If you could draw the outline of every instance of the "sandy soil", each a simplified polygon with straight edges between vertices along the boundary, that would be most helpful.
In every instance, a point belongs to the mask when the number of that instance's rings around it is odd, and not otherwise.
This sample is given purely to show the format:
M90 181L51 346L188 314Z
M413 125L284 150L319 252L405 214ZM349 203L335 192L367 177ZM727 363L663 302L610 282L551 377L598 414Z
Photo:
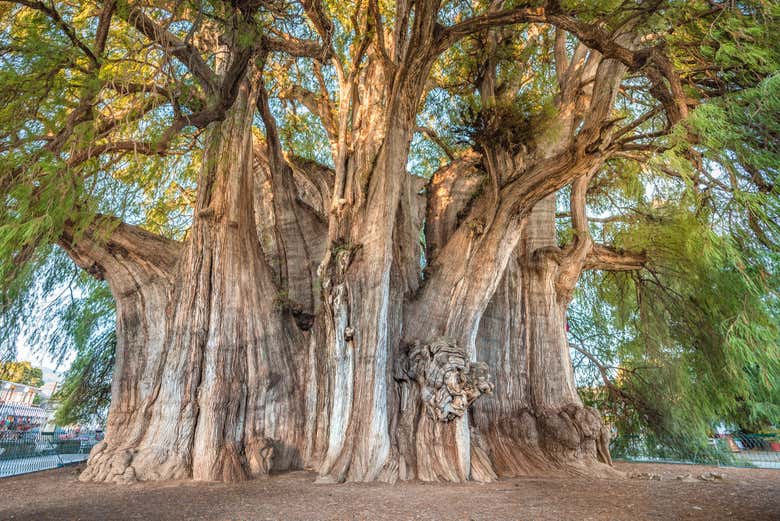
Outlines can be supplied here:
M516 478L483 485L478 484L444 485L426 483L314 485L312 473L296 472L239 484L179 482L114 485L83 484L77 481L78 468L72 467L0 480L0 520L100 520L206 520L227 521L281 519L302 520L425 520L440 519L474 521L489 520L630 520L744 520L780 521L780 471L671 465L617 463L619 469L631 474L654 474L661 480L632 478L607 480L572 478ZM677 476L689 474L694 478L704 472L718 472L725 479L712 482L677 480Z

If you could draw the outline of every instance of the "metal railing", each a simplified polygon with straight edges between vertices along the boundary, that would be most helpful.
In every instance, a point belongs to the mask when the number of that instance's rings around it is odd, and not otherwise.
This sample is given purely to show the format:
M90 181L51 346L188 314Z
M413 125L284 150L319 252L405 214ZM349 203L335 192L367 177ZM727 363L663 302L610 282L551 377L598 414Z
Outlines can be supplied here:
M777 436L756 434L733 433L709 439L706 444L685 443L686 448L672 448L661 446L652 446L640 435L620 435L611 441L611 451L614 459L638 462L662 462L757 468L780 469L780 440Z
M92 447L99 441L99 434L82 432L78 433L58 432L50 434L40 434L6 431L0 433L0 478L56 468L86 460Z

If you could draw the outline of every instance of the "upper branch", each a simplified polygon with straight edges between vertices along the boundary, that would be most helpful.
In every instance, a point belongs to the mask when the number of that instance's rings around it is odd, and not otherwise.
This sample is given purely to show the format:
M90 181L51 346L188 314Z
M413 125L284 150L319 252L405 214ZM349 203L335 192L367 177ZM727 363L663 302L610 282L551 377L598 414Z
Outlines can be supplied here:
M282 52L294 57L307 57L317 59L322 61L331 54L330 48L314 40L308 40L292 37L288 35L281 35L277 37L263 37L262 42L265 49L275 52Z
M195 46L190 43L181 40L147 16L140 7L130 7L125 14L127 21L137 30L149 39L162 47L165 52L175 57L185 65L193 74L206 91L214 95L218 95L216 75L203 59Z
M638 40L638 36L623 32L619 33L611 33L597 23L585 22L564 11L556 0L547 0L545 7L521 7L488 12L468 19L439 31L432 53L436 55L441 54L463 37L500 25L508 25L528 22L547 23L564 30L577 37L580 42L589 48L599 51L604 57L616 60L624 64L631 71L644 71L652 85L651 93L663 104L671 125L688 116L688 100L684 93L681 80L665 52L663 43L652 47L637 49L632 48L626 41ZM563 56L559 44L558 57Z
M546 21L544 7L525 8L516 8L493 11L467 19L444 29L439 33L434 50L437 55L443 52L462 38L489 28L504 25L509 25L532 21L541 22Z
M19 4L41 12L48 16L63 32L73 44L81 50L90 60L95 67L99 62L98 57L92 49L78 37L73 27L66 22L55 8L54 5L47 5L40 1L26 0L0 0L3 1L12 1Z

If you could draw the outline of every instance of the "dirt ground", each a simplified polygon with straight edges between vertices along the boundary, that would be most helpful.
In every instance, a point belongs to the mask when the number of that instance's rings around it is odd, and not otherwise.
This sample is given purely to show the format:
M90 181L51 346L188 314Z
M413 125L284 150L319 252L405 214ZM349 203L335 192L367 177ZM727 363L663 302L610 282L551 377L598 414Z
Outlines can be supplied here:
M426 483L313 485L314 474L296 472L238 484L179 482L114 485L83 484L77 481L78 466L0 480L0 520L80 520L203 520L226 521L261 520L435 520L610 520L707 520L780 521L780 471L772 470L700 467L696 466L618 463L617 467L627 473L653 475L662 479L516 478L485 484L440 485ZM693 479L705 472L718 472L724 479L710 482ZM676 476L691 474L690 480L680 481Z

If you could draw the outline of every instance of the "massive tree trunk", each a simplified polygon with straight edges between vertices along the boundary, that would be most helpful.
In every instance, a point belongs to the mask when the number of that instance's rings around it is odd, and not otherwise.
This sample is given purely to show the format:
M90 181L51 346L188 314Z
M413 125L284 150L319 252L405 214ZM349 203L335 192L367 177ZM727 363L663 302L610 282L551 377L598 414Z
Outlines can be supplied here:
M554 197L548 197L536 206L525 224L523 235L507 267L500 285L482 319L477 340L478 357L494 369L496 389L493 395L477 402L471 417L484 458L473 464L474 472L492 472L501 477L556 472L613 475L608 447L609 434L597 411L584 407L576 391L566 332L566 312L569 296L563 294L558 284L561 268L554 227Z
M496 211L493 221L476 230L467 220L491 207L480 186L486 178L477 156L467 156L433 177L426 198L421 192L424 181L403 172L412 124L370 148L376 156L353 162L371 169L366 175L380 185L368 190L368 200L353 203L329 233L323 226L332 173L320 166L292 161L283 168L271 168L266 146L252 142L251 122L255 93L247 79L228 118L210 128L192 229L184 245L171 242L122 224L104 240L86 233L62 243L82 267L108 280L118 304L118 357L107 438L94 451L82 479L101 481L183 478L232 481L275 470L305 467L317 469L324 481L413 479L455 481L561 470L602 472L596 461L610 461L599 414L582 407L575 391L565 332L565 312L572 282L560 283L573 252L555 245L554 194L537 203L534 210ZM318 278L322 290L318 305L287 306L292 279L301 280L296 295L304 295L312 289L311 263L324 250ZM423 225L427 199L428 256L436 260L421 281L419 231ZM441 251L458 247L463 244L463 254L451 265ZM290 251L302 252L281 263L277 258ZM274 175L287 175L297 183L268 179ZM288 231L284 247L278 240L280 228ZM587 167L574 162L563 166L580 170ZM359 168L350 177L360 184ZM338 199L330 213L341 212Z
M55 158L67 167L67 182L87 185L100 164L112 175L118 161L131 161L129 153L166 156L188 139L203 149L191 226L180 243L101 215L85 229L80 216L94 201L84 201L58 242L81 268L107 282L116 302L116 361L106 439L95 447L81 479L102 482L172 479L233 481L292 468L313 469L324 482L392 480L461 481L550 472L609 473L608 433L597 412L585 407L577 395L566 332L566 311L582 269L640 269L645 258L593 244L584 209L588 183L608 161L658 153L657 141L688 113L688 102L662 40L633 33L646 26L652 9L618 12L613 24L561 2L475 2L472 10L442 0L354 1L348 18L330 19L339 9L319 0L293 2L218 2L204 18L190 9L104 5L96 24L94 50L79 35L94 32L90 22L76 32L52 9L28 1L88 57L86 88L76 73L64 128L41 137L23 133L2 146L4 153L42 143L40 183L47 182ZM451 160L427 181L408 172L410 150L427 98L435 108L448 94L464 115L430 119L452 125L476 107L475 119L440 135L470 134L471 150L455 152L430 128L424 130ZM272 95L288 101L319 120L330 147L329 167L286 155L277 119L288 107L271 102ZM559 247L555 229L556 197L569 187L572 243ZM142 49L150 67L103 67L122 53L135 64ZM19 195L8 192L27 169L19 165L1 191L13 205ZM37 223L18 234L27 250ZM616 113L616 99L628 72L623 107ZM38 173L29 180L38 198ZM669 128L656 129L664 112Z
M100 481L122 481L192 477L196 479L234 481L253 475L302 466L303 424L301 357L302 334L274 299L279 290L260 247L254 213L252 129L256 95L251 79L243 80L237 99L223 121L213 124L208 133L192 227L183 246L147 236L136 229L121 225L106 242L84 235L62 242L66 249L82 266L107 279L117 303L117 356L109 424L105 441L94 448L82 479Z
M612 60L590 59L576 85L563 91L556 116L526 148L492 143L455 160L426 183L405 171L418 108L434 55L412 51L435 46L436 16L417 11L406 50L383 55L378 51L352 75L339 74L341 105L337 130L331 127L334 169L285 157L261 80L251 72L239 82L234 104L208 130L191 230L181 245L128 226L101 227L67 235L60 242L79 265L108 281L117 303L117 361L106 441L95 447L82 480L122 481L183 478L234 481L276 470L305 467L317 470L321 481L421 480L464 481L549 471L604 473L609 463L608 436L597 412L583 407L575 388L565 329L566 309L580 271L611 260L594 249L584 222L584 197L589 179L607 158L608 132L604 124L625 68ZM555 231L555 193L572 184L572 217L578 236L570 246L558 248ZM266 130L265 142L254 138L251 125L258 108ZM425 271L420 232L426 237ZM581 88L599 93L572 97ZM577 116L589 104L588 118Z
M97 277L108 281L116 303L116 331L117 341L114 372L112 382L112 396L106 429L106 440L96 445L82 478L100 481L132 481L139 475L129 464L136 449L145 439L148 421L159 395L159 388L167 355L166 329L168 322L166 310L170 291L174 284L176 268L181 246L171 241L167 241L134 227L121 224L111 231L110 240L94 236L92 229L63 237L61 244L78 265ZM185 465L167 467L141 477L170 479L187 477L189 473Z

